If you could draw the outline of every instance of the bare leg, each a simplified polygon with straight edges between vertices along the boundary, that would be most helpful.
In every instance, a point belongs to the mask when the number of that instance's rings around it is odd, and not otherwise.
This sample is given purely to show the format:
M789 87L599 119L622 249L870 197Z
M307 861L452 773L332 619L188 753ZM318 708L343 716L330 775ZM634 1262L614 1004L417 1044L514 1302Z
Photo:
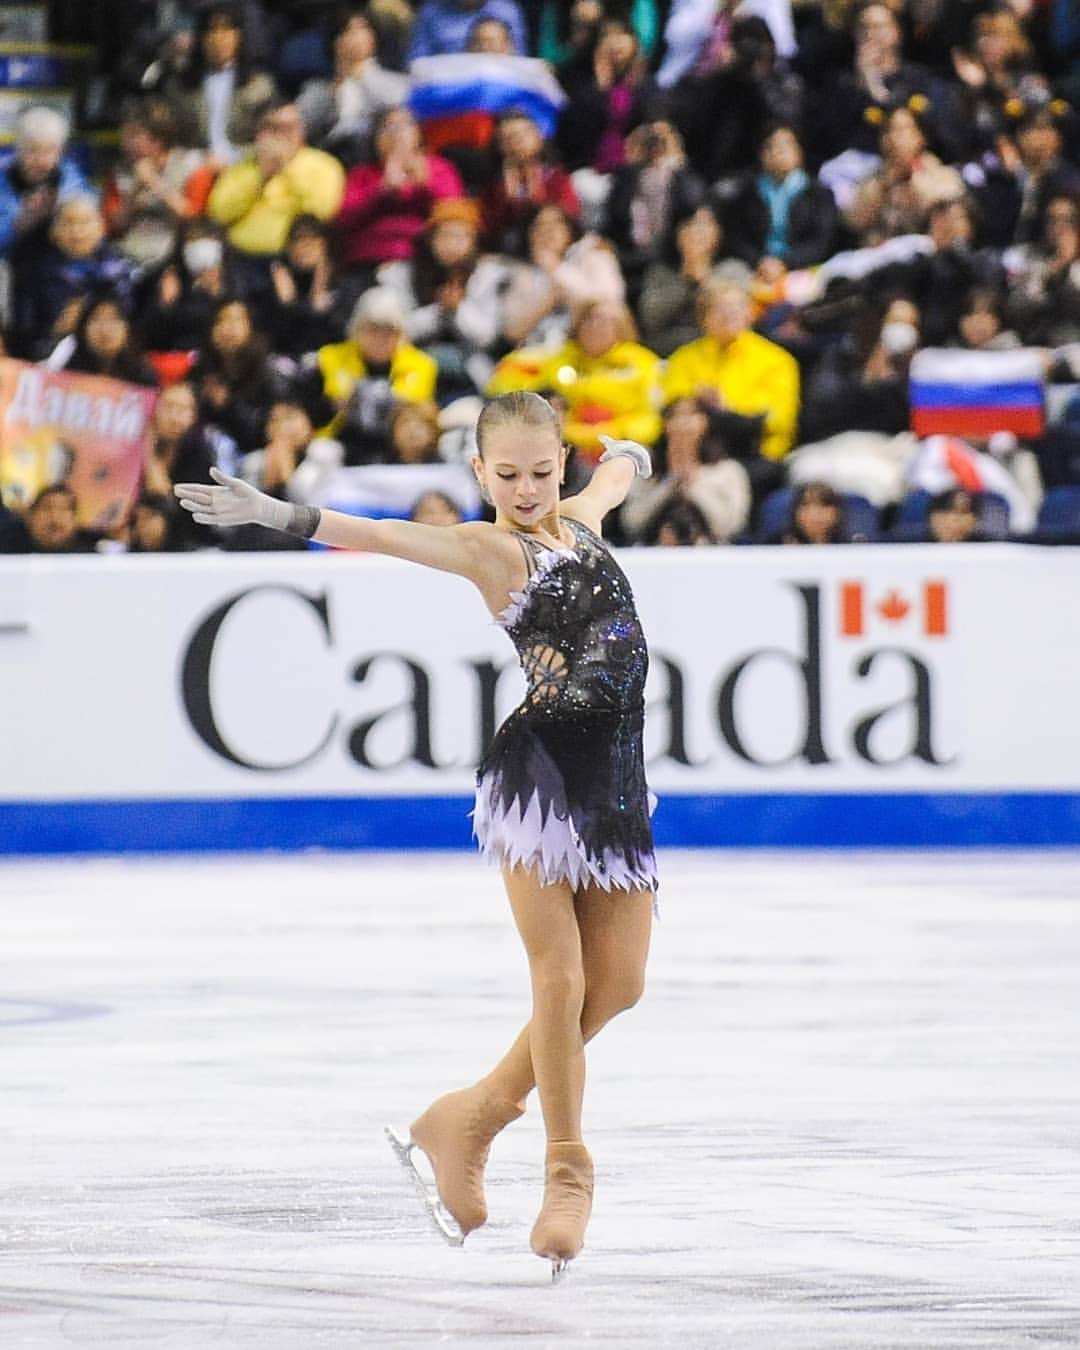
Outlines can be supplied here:
M652 924L653 897L652 892L616 890L610 893L595 885L577 893L575 904L585 981L585 994L580 1026L583 1042L587 1042L619 1013L635 1005L642 992ZM523 1029L507 1053L482 1081L499 1097L522 1106L536 1083L531 1054L530 1024Z
M431 1160L442 1201L465 1233L483 1224L487 1216L483 1175L490 1144L497 1133L521 1114L527 1095L536 1084L531 1044L533 1023L528 1024L493 1071L472 1086L437 1099L411 1126L412 1137ZM640 996L651 929L652 899L650 892L607 892L596 886L579 892L571 903L580 943L580 965L585 989L580 1008L577 1045L582 1046L617 1013L632 1006ZM525 905L535 881L518 872ZM551 898L560 916L568 913L568 894ZM573 933L564 932L573 971ZM580 1139L580 1088L575 1116ZM583 1087L584 1060L579 1049L580 1079Z
M528 954L533 987L533 1015L529 1025L527 1051L540 1095L547 1136L543 1203L530 1237L535 1254L551 1260L555 1277L581 1251L592 1206L594 1180L592 1159L581 1139L581 1110L585 1076L583 1027L589 999L586 973L585 934L590 940L589 954L594 976L590 1020L602 1025L618 1007L635 1002L640 993L651 911L640 902L629 909L638 922L637 941L629 955L614 939L626 925L618 923L619 898L587 890L567 905L565 894L555 894L518 872L505 876L512 908ZM522 1054L520 1085L524 1086L525 1061Z
M572 890L567 883L544 886L532 872L506 869L504 879L516 923L528 956L533 996L533 1014L529 1026L529 1052L549 1141L580 1141L585 1069L581 1020L585 999L585 982L581 938Z

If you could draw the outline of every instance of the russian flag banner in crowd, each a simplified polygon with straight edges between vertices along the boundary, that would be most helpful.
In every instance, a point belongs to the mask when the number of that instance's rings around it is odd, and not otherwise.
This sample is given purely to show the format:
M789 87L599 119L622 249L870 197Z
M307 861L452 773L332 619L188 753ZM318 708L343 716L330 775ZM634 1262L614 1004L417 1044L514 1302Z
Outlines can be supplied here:
M411 64L409 73L414 83L407 102L423 127L427 146L434 151L455 141L484 146L489 142L497 116L512 109L528 113L546 139L553 135L565 96L548 63L537 58L487 53L456 53L419 58Z
M1031 347L1005 351L963 351L940 348L925 348L914 356L910 370L910 398L912 430L921 437L939 434L981 438L1006 430L1022 437L1037 437L1043 433L1045 420L1045 377L1042 354Z

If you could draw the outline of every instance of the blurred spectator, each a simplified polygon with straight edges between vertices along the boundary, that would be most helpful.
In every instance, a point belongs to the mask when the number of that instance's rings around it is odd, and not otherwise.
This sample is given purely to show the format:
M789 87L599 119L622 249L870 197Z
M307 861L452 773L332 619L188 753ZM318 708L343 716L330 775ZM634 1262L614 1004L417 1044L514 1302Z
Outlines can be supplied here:
M64 484L54 484L41 489L22 517L11 526L0 541L4 552L13 554L36 553L50 554L95 552L98 538L79 527L77 521L77 499L75 493Z
M201 419L227 435L243 454L260 446L267 413L282 391L282 382L267 362L267 344L264 336L256 330L251 309L245 301L226 298L215 311L207 342L200 351L189 378L197 390Z
M385 463L391 460L390 423L396 402L430 403L436 394L437 363L404 339L406 313L398 294L388 287L376 286L362 294L351 319L349 337L343 342L324 347L318 352L316 374L318 385L317 416L329 419L326 433L343 442L346 464Z
M195 391L191 384L181 381L163 390L157 400L151 422L149 448L144 472L143 496L171 498L175 482L206 482L216 461L206 434L200 425ZM206 548L210 541L205 531L194 522L187 512L180 512L173 521L172 542L177 548Z
M903 36L899 18L884 0L861 0L851 12L855 56L851 68L835 78L827 66L818 71L821 81L805 124L808 156L814 165L847 151L877 151L877 136L887 114L903 106L919 109L926 120L928 137L950 162L959 157L967 146L967 135L959 117L956 100L949 87L925 67L902 60Z
M957 171L945 165L929 151L918 117L909 107L892 110L884 123L880 141L881 166L858 184L852 204L845 213L846 223L865 247L893 236L918 233L925 231L931 208L940 202L959 199L964 195L964 182Z
M1007 314L1023 340L1030 345L1058 346L1080 340L1080 195L1059 195L1048 201L1042 237L1037 243L1026 244L1007 251L1004 259L1011 283Z
M983 537L980 532L976 500L965 490L957 488L944 491L934 496L928 506L926 539L930 542L947 543L980 542Z
M47 107L30 107L20 115L16 124L14 157L0 168L0 257L14 253L24 259L35 251L47 248L49 227L58 204L72 197L83 197L92 192L82 172L64 153L70 131L67 119L59 112Z
M561 4L556 0L544 0L541 10L537 43L537 54L557 69L569 64L586 60L596 41L599 27L605 13L604 0L570 0L569 4ZM655 32L650 39L655 43Z
M579 219L581 208L574 186L565 170L550 158L538 126L525 111L511 111L500 116L496 134L499 164L497 174L483 194L482 204L486 242L491 249L522 257L526 248L526 230L536 208L548 204L559 205L570 218Z
M208 151L218 167L235 163L251 147L259 117L277 93L271 76L252 67L248 54L242 4L212 3L199 12L193 58L187 67L167 75L156 88L170 102L177 118L179 144Z
M48 353L59 339L73 331L84 297L94 290L113 290L126 305L132 297L132 267L105 239L105 228L97 200L92 196L72 196L58 204L50 232L50 242L40 253L14 271L13 329L10 343L12 354L35 359Z
M436 491L430 491L423 494L414 505L410 517L413 522L438 526L450 526L462 523L462 515L456 503L447 494Z
M489 18L501 20L512 34L514 54L527 55L529 51L523 14L517 0L423 0L417 11L408 52L409 63L421 57L466 51L473 26L481 19Z
M463 186L457 170L446 159L424 152L419 125L411 112L403 106L385 110L377 117L374 138L376 162L357 165L349 171L337 221L344 264L369 281L378 264L412 257L417 238L427 224L434 203L441 199L463 197Z
M706 515L697 503L684 497L674 497L654 515L640 542L653 546L669 547L710 545L716 542L711 535Z
M840 495L826 482L807 482L795 489L792 499L789 520L781 536L769 542L784 544L809 545L835 544L847 542L844 503Z
M315 498L324 479L342 466L345 452L340 443L329 438L316 436L307 410L300 401L288 397L277 400L270 408L265 425L265 446L242 457L239 469L240 476L261 490L277 497L307 503ZM259 534L254 534L254 548L266 543Z
M214 179L213 168L203 164L200 153L175 146L176 122L169 105L158 98L128 108L120 129L121 160L106 179L103 206L106 227L117 248L142 270L163 264L173 248L177 221L203 214Z
M270 265L271 282L269 323L274 336L274 352L297 359L341 338L360 292L359 282L340 273L336 263L332 227L312 215L300 215L291 225L283 257Z
M838 344L830 348L807 380L800 426L800 441L814 443L847 430L875 431L894 436L909 426L908 373L911 359L920 344L919 310L911 300L899 296L883 307L869 307Z
M132 553L156 553L178 551L183 547L180 536L179 515L175 498L171 495L144 494L136 502L133 508L127 532L127 550Z
M609 174L626 161L626 138L633 129L645 120L656 97L655 85L649 75L640 44L629 21L613 16L602 19L592 51L561 69L560 78L568 98L559 118L557 141L562 160L570 171L588 167L600 174Z
M986 200L985 213L1003 222L1005 237L1023 245L1044 237L1049 202L1060 196L1080 196L1080 171L1063 156L1063 133L1053 106L1041 106L1026 111L1018 124L1014 142L1002 136L997 143L1002 170L991 177L984 190Z
M14 548L8 548L9 539L14 542L16 536L21 538L22 528L20 519L13 511L8 508L0 496L0 554L13 552Z
M482 17L474 21L469 31L466 50L471 53L491 55L516 55L514 35L510 26L505 20L492 17Z
M106 75L105 88L101 93L102 111L106 118L128 99L154 94L164 87L179 81L195 59L195 20L192 13L175 7L170 14L163 5L146 5L139 0L129 2L109 5L109 13L114 19L117 29L124 28L117 55L99 48L99 68Z
M691 162L711 183L752 169L756 150L767 124L777 120L799 125L802 115L803 93L801 81L777 60L775 43L767 24L754 14L732 18L733 4L718 4L713 33L702 51L702 57L671 92L670 115L683 137Z
M971 23L967 48L953 47L951 53L953 69L960 84L961 105L970 133L972 150L977 153L994 147L997 137L1010 131L1006 107L1024 94L1024 79L1034 66L1034 51L1015 12L1006 6L976 14Z
M403 403L394 409L390 418L390 436L394 462L405 464L435 463L439 461L440 420L437 406L432 403Z
M305 122L310 142L352 163L357 161L377 115L385 109L398 106L404 101L410 82L407 75L383 68L378 59L378 34L365 7L350 7L343 10L331 26L328 37L332 55L332 76L328 79L313 79L304 84L296 104Z
M976 218L969 198L937 203L931 210L928 231L933 249L910 260L907 264L887 270L881 279L885 286L903 290L916 300L922 312L921 328L924 344L941 345L955 330L966 295L975 286L997 287L1004 285L1004 274L997 250L976 247Z
M204 217L196 217L181 223L177 230L172 254L165 267L147 283L139 315L139 325L143 342L148 350L158 352L193 352L207 342L214 314L225 297L243 298L249 289L240 276L236 255L229 245L223 227Z
M746 528L751 506L751 484L745 467L724 454L724 448L713 428L711 410L695 398L680 398L669 404L663 413L663 433L653 449L654 475L648 479L636 479L620 512L619 522L629 542L636 542L654 535L654 521L676 500L690 501L703 513L712 542L726 542Z
M408 316L406 328L407 338L435 358L439 368L439 402L481 390L489 379L494 365L491 356L498 338L501 292L507 279L507 268L503 260L478 254L480 216L476 204L468 199L445 199L434 204L426 230L418 239L413 259L384 265L379 272L379 283L398 291Z
M956 344L969 350L994 351L1016 349L1022 345L1017 334L1005 327L1004 310L1005 297L1000 290L990 287L975 287L967 294L957 325Z
M762 419L760 453L770 460L779 461L793 445L799 410L799 369L794 359L780 347L752 331L750 298L744 287L730 280L709 280L700 291L702 337L678 349L670 356L664 381L664 395L667 403L683 397L702 397L725 410L743 417Z
M506 340L514 346L554 346L564 341L569 333L573 311L590 301L608 300L622 302L626 289L615 252L607 241L592 232L582 235L575 220L562 207L552 204L535 209L527 228L527 261L511 266L510 278L503 296L502 328Z
M748 287L751 280L750 268L732 257L722 260L724 232L712 207L703 204L678 223L675 232L674 248L665 259L654 262L645 270L638 305L638 316L644 343L663 357L668 357L679 347L694 340L700 334L699 317L700 287L712 277L728 277Z
M636 330L629 312L623 303L597 300L585 303L574 318L568 343L533 364L513 352L499 364L488 388L489 394L501 394L517 389L556 389L567 406L562 428L566 441L588 461L595 462L601 452L600 435L630 439L651 446L661 431L657 408L659 400L659 358L636 341Z
M144 358L126 309L116 297L104 294L89 298L84 303L75 330L48 359L49 366L108 377L155 388L159 382L157 374Z
M731 254L758 269L759 278L767 284L775 284L787 270L803 269L822 263L836 251L838 232L837 210L831 193L807 174L803 166L803 151L797 132L791 125L777 124L767 130L759 151L759 171L748 175L724 211L726 247Z
M705 73L730 53L730 39L733 5L722 0L674 0L663 34L664 52L657 78L662 87L669 88L697 72Z
M643 272L650 263L668 255L673 250L675 225L706 200L706 183L688 164L678 132L665 120L653 120L636 129L628 138L628 162L613 173L605 213L605 234L613 241L633 295L640 290Z
M345 177L341 163L328 153L306 145L303 119L294 104L269 108L258 121L253 155L225 170L214 185L207 207L209 216L228 229L230 244L242 253L264 259L283 251L290 228L297 217L306 213L327 221L335 215L342 201Z

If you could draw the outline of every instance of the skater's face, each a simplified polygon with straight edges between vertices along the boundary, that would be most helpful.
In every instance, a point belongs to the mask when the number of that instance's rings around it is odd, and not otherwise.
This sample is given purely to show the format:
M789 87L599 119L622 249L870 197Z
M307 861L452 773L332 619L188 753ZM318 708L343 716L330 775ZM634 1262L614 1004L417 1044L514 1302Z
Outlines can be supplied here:
M485 436L482 455L474 458L473 464L478 480L496 509L496 521L514 529L537 527L557 509L559 489L565 466L566 450L560 443L554 428L506 423L489 430Z

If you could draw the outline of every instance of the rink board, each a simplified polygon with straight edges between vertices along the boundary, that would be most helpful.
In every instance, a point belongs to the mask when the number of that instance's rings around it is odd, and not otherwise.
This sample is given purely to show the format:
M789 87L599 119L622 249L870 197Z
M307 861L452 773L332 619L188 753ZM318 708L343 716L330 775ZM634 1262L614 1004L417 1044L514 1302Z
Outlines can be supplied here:
M0 803L0 853L32 855L103 853L233 852L322 849L457 849L471 846L470 798L396 798L274 799L191 801ZM985 848L1080 847L1080 794L853 794L828 795L670 796L662 798L653 822L657 847L804 848Z
M474 767L494 728L522 695L511 646L466 582L387 559L315 552L310 554L0 559L0 853L339 848L468 847ZM619 555L637 595L651 650L646 746L661 846L1070 846L1080 844L1080 621L1080 549L916 546L832 549L629 550Z

